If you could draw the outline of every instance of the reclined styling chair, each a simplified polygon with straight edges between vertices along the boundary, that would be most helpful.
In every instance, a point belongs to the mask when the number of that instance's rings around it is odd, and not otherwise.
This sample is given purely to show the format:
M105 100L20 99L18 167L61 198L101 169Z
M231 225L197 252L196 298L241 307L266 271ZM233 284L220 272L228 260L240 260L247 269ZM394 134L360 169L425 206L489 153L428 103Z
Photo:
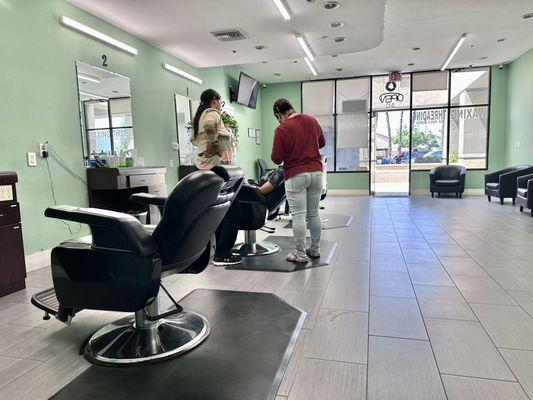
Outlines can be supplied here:
M52 271L54 288L35 294L31 302L45 312L45 320L52 314L61 321L69 323L76 313L84 309L103 310L135 313L134 317L126 318L104 326L89 339L85 346L85 356L89 361L99 364L131 364L156 361L178 355L199 345L210 333L210 323L201 315L183 310L161 284L161 279L167 275L179 273L200 273L207 267L213 254L214 233L241 187L244 176L239 167L223 168L225 179L212 171L197 171L183 178L164 202L162 218L157 226L145 227L131 215L98 209L61 206L48 208L44 214L48 217L88 224L92 234L91 241L66 241L52 250ZM171 310L161 313L159 309L159 289L160 285L176 306Z
M263 228L266 220L272 220L278 215L279 209L286 200L285 186L281 185L272 192L265 196L254 186L245 184L242 187L236 200L238 202L242 212L242 216L239 225L239 230L245 230L245 242L237 245L233 248L232 253L244 256L255 256L272 254L278 252L281 248L275 243L265 241L257 242L256 237L256 231ZM273 234L273 231L268 232Z

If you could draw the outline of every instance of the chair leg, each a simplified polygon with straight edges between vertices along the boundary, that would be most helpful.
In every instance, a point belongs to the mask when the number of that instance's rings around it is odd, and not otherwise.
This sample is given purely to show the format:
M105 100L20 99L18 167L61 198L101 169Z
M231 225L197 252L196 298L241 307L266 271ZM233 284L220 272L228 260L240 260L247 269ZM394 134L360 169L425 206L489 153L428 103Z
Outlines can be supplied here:
M434 198L434 192L431 192L431 197Z
M489 202L491 202L491 196L487 196Z
M500 198L500 204L503 205L504 203L504 198Z
M516 203L516 199L514 196L512 199L512 204L514 205Z
M438 197L441 197L441 193L439 191L438 193Z
M463 193L459 193L459 198L463 199L462 198Z
M519 210L521 211L519 212L523 212L523 206L520 206Z
M533 217L533 208L531 211L531 217Z
M456 193L456 198L460 197L459 196L459 193Z

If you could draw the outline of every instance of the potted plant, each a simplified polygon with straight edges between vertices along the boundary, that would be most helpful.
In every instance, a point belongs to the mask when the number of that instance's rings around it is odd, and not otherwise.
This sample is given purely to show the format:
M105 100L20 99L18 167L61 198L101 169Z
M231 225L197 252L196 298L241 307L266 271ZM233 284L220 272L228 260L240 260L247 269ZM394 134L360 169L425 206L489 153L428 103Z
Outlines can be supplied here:
M239 130L239 126L237 121L233 116L226 112L223 112L221 115L222 120L224 124L227 129L232 131L234 139L235 147L238 147L238 140L239 138L238 134Z

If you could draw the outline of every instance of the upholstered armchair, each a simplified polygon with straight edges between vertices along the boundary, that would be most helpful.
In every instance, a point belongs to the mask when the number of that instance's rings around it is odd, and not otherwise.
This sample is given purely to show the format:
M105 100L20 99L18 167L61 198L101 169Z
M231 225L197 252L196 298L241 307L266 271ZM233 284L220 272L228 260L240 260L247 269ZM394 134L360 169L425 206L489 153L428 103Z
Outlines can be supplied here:
M528 174L517 178L517 191L516 202L520 207L520 212L523 212L523 209L526 208L531 210L531 215L533 218L533 174Z
M430 179L430 191L433 198L436 192L440 198L440 193L455 193L457 197L461 197L464 191L466 172L466 168L458 165L443 165L435 167L431 170L429 175Z
M485 176L485 194L490 202L492 196L500 198L500 204L503 204L505 198L511 198L514 205L517 194L517 178L529 174L533 173L533 167L528 165L518 165L487 174Z

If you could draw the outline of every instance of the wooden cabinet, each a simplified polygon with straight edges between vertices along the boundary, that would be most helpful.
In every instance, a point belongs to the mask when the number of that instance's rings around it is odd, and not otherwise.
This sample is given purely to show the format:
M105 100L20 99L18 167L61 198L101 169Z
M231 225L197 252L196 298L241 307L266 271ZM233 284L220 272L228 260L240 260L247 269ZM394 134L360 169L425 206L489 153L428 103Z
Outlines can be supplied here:
M156 207L150 206L150 209L143 209L144 206L133 204L128 200L133 193L143 192L161 196L166 196L165 174L167 170L163 167L134 167L132 168L91 168L87 169L89 197L89 203L90 207L106 209L119 212L136 211L148 211L148 223L157 223L159 219L159 212Z
M22 231L22 227L20 219L20 210L16 195L16 189L17 175L13 172L0 172L0 297L25 288L25 282L26 272L23 243Z

